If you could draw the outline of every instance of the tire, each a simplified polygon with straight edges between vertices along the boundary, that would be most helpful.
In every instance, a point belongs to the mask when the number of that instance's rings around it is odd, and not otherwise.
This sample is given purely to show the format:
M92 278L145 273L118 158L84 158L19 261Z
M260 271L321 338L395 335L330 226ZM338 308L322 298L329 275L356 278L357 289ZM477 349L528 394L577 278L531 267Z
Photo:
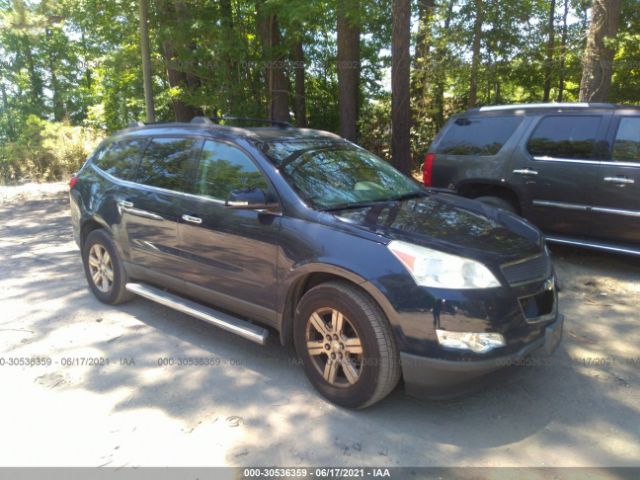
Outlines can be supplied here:
M497 208L499 208L509 212L517 214L516 206L510 201L501 197L491 196L481 196L474 199Z
M298 304L294 324L294 341L297 353L303 363L306 375L317 391L330 401L346 408L361 409L380 401L394 389L400 379L400 364L398 350L386 317L379 307L369 296L349 283L341 281L331 281L317 286L306 292Z
M106 304L115 305L132 299L134 295L125 289L128 278L111 237L103 230L99 229L91 232L84 243L82 253L85 275L91 291L98 300Z

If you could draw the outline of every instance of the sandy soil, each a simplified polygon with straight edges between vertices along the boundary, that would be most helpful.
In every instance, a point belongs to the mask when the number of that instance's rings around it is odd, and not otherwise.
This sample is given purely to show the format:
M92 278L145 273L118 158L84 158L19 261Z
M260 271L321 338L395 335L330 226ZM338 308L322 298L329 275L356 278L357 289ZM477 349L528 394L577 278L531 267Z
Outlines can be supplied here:
M399 389L378 405L363 412L346 411L324 402L308 384L291 351L273 342L263 348L141 298L115 308L98 303L87 289L77 248L72 239L65 185L0 188L0 363L0 466L19 465L57 466L306 465L463 466L628 466L640 464L640 313L640 260L556 246L552 250L562 286L561 308L567 318L564 342L549 363L542 362L497 374L486 388L463 399L435 402L409 398ZM170 366L163 359L203 359L209 366Z

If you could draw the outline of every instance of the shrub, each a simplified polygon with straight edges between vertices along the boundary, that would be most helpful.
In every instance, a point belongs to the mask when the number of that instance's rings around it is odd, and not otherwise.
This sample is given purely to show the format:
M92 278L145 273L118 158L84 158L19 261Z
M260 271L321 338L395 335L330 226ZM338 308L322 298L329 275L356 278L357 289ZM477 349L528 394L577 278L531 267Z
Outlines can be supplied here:
M78 170L82 164L103 136L101 131L88 127L72 126L65 123L47 121L32 115L27 118L25 126L17 140L0 146L0 177L4 183L13 183L24 180L37 181L50 181L59 180Z

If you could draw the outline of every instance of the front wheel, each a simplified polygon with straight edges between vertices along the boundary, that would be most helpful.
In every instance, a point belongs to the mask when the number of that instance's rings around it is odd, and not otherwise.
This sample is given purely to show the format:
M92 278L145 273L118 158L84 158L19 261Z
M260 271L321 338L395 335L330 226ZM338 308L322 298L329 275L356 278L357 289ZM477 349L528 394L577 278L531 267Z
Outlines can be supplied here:
M307 377L316 389L331 402L349 408L365 408L387 396L396 386L400 377L399 355L387 320L380 308L370 297L356 287L346 282L337 281L321 284L308 291L299 302L294 325L294 342L298 356L302 359Z

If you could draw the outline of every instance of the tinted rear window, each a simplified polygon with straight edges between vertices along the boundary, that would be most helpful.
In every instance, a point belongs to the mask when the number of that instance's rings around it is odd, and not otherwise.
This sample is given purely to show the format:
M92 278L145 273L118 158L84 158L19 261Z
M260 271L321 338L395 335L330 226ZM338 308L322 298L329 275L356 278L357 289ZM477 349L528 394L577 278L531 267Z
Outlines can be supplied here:
M624 161L635 162L640 161L640 117L626 117L621 118L614 145L613 154L613 160L618 161Z
M188 169L188 165L193 153L193 149L197 140L189 138L153 138L145 150L138 173L138 182L143 184L177 191L184 190L184 182Z
M141 139L132 139L128 140L116 141L97 153L93 161L94 164L107 173L115 177L126 180L133 179L136 173L143 147L146 141Z
M558 158L579 159L589 159L593 157L594 146L601 118L600 116L547 116L541 120L529 140L527 147L530 154L534 156L542 156Z
M437 148L437 153L456 155L496 155L522 121L522 117L516 116L464 116L450 122Z

